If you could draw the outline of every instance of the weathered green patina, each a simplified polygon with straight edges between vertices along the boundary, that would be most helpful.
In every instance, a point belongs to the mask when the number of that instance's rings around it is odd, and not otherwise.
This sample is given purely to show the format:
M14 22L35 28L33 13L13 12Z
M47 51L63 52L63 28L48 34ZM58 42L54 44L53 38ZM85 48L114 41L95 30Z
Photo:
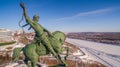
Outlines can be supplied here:
M18 60L18 56L19 58L20 51L24 51L23 52L25 56L25 58L24 62L29 66L35 67L35 66L38 61L38 57L42 55L45 55L51 53L55 58L61 62L61 63L60 67L61 66L67 67L67 63L66 65L65 61L62 60L59 54L62 52L62 48L61 48L63 43L64 43L66 36L64 35L65 34L59 31L57 31L53 33L50 32L39 24L40 23L37 23L39 19L39 16L38 15L34 15L33 18L33 20L30 19L27 13L26 9L24 5L25 4L21 2L20 5L23 9L25 19L27 23L28 24L26 24L22 27L29 25L30 25L30 29L29 27L30 30L32 27L35 32L35 36L34 40L36 40L30 44L29 44L22 48L15 48L13 52L13 59L14 61ZM31 65L28 64L29 59L31 61ZM48 36L46 34L47 32Z

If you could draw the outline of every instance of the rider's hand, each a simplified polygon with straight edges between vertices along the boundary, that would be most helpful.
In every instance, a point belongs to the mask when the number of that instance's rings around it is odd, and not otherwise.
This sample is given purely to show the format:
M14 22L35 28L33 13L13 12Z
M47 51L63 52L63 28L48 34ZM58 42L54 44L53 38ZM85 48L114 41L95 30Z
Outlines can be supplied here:
M49 36L54 37L53 34L48 34Z
M21 2L20 5L23 9L25 7L23 2Z

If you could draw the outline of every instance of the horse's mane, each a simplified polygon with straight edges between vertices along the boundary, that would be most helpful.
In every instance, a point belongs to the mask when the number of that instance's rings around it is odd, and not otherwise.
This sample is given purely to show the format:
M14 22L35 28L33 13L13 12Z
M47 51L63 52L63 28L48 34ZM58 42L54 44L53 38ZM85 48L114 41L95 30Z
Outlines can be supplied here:
M66 38L65 34L63 32L59 31L56 31L52 33L54 37L58 39L58 40L61 39L62 39L63 42Z

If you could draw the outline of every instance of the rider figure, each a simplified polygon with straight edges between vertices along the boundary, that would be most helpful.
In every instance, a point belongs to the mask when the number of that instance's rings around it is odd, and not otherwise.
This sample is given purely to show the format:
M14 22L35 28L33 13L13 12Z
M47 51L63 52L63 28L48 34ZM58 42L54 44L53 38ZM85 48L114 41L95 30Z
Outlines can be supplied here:
M30 19L25 8L24 3L21 2L20 5L23 9L25 19L27 23L27 25L30 24L30 25L34 30L36 34L35 37L36 39L40 40L41 43L46 46L49 51L59 60L64 64L65 64L65 62L61 60L60 56L55 52L50 42L49 41L48 37L46 35L46 31L48 35L48 36L52 36L51 32L50 32L39 24L38 22L39 20L39 16L38 15L34 15L32 20Z

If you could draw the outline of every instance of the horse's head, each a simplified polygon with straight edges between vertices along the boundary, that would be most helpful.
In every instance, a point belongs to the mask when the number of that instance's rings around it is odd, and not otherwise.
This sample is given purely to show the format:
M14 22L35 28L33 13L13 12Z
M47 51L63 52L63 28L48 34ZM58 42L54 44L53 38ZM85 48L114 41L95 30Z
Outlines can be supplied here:
M65 34L63 32L59 31L55 31L54 33L53 31L53 36L61 43L63 44L66 38Z

